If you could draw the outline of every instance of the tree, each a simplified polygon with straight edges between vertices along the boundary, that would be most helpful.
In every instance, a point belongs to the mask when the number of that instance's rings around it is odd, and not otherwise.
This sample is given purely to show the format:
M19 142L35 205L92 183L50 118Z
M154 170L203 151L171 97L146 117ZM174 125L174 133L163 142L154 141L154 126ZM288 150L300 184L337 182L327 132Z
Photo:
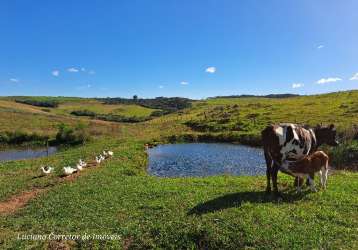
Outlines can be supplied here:
M134 101L137 101L138 100L138 96L136 95L134 95L133 98Z

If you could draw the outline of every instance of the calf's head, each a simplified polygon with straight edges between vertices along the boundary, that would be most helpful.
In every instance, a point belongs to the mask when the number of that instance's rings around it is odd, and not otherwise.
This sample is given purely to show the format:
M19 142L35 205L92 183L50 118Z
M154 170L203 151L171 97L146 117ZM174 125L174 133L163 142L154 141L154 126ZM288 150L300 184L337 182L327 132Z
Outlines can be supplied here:
M334 125L335 124L332 124L328 126L323 126L317 125L317 127L315 129L315 134L319 145L326 144L332 146L336 146L340 143L337 141L336 134L336 129Z

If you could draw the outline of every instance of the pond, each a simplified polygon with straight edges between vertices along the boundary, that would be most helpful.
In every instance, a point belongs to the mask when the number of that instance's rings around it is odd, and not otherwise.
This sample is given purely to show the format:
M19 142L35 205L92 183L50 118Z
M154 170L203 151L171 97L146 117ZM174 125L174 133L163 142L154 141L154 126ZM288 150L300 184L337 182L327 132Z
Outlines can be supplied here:
M2 151L0 151L0 162L15 160L29 159L42 157L47 156L47 149L45 148L28 148L26 149L13 149ZM55 147L49 147L48 152L49 155L53 154L57 152L57 148Z
M160 145L156 147L148 149L149 160L148 167L149 174L161 177L176 177L199 176L199 177L225 174L234 175L263 175L267 171L262 149L239 145L220 143L188 143L186 144L172 144Z

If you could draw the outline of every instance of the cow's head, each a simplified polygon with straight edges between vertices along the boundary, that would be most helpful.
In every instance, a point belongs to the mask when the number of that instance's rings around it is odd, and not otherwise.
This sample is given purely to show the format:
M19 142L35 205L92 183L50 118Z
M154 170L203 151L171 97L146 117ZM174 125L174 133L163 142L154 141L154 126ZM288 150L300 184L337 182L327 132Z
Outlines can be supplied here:
M332 146L336 146L339 144L336 138L336 129L334 125L335 124L332 124L328 126L324 126L318 125L315 129L315 134L319 145L326 144Z

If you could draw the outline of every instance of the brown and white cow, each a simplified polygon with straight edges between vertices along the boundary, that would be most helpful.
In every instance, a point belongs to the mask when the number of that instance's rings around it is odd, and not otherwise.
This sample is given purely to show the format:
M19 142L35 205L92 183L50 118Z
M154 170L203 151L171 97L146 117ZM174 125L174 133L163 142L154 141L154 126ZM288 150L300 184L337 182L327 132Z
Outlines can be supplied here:
M323 144L334 146L338 145L336 138L336 130L334 125L327 126L318 126L314 128L310 128L294 124L279 124L277 125L271 125L266 127L262 132L262 140L267 168L266 172L267 180L267 186L266 191L271 193L271 186L270 182L272 178L274 192L278 193L277 182L277 177L278 169L285 173L292 175L285 167L281 167L284 161L295 161L316 151L319 146Z

